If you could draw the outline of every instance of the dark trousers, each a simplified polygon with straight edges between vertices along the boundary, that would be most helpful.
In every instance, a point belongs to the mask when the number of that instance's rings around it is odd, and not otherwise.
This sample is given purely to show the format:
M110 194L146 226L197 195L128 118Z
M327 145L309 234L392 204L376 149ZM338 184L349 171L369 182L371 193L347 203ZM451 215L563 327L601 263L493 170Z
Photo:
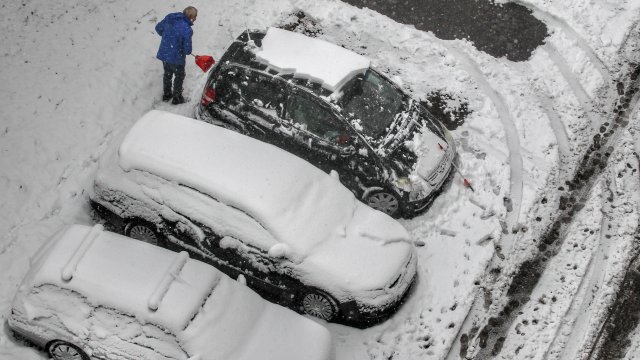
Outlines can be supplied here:
M185 76L185 65L174 64L170 64L166 62L163 62L164 73L163 80L163 87L165 95L182 96L183 87L183 83ZM172 89L172 78L173 80L173 92Z

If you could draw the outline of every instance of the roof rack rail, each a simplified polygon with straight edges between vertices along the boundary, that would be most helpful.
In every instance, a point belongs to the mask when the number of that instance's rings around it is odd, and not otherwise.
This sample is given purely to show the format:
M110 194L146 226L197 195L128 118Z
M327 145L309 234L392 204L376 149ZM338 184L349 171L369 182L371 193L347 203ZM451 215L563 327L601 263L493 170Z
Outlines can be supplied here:
M147 304L149 309L156 312L160 304L160 303L169 289L173 281L178 278L181 271L189 258L187 251L180 251L174 259L168 268L161 280L157 285L153 293L149 296Z
M94 240L103 232L104 228L102 224L97 224L93 226L93 227L82 240L71 257L63 268L61 274L62 280L66 282L70 281L73 277L77 267L80 262L90 246L91 246Z

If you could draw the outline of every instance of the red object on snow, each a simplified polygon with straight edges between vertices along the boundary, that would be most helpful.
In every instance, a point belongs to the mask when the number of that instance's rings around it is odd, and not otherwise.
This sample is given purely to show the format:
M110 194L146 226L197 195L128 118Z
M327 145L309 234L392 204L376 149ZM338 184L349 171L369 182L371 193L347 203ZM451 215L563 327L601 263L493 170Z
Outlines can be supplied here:
M465 178L463 178L463 182L465 186L469 188L474 192L475 192L475 191L470 182L470 181Z
M208 55L196 55L195 58L195 62L197 66L201 68L203 72L207 72L215 63L215 61L213 57Z

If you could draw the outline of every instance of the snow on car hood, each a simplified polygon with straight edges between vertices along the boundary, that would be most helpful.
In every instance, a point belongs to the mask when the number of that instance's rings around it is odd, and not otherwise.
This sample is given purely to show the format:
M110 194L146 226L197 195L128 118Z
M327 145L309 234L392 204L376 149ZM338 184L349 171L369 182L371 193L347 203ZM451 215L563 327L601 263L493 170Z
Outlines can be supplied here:
M265 36L262 40L262 47L256 51L257 59L277 71L283 73L293 73L297 77L308 78L321 83L323 87L331 91L337 90L349 79L358 74L364 73L370 67L370 60L354 52L320 39L311 38L304 35L277 28L269 28Z
M331 356L331 336L324 327L285 308L267 302L246 287L224 276L199 313L188 327L178 335L179 341L190 356L200 356L200 360L232 359L236 360L281 359L328 360Z
M232 131L196 120L160 111L151 111L141 118L127 134L119 149L119 164L124 171L141 170L197 190L252 216L280 242L287 245L293 253L303 258L318 244L343 232L351 221L357 202L353 194L340 183L338 179L328 175L309 163L276 147ZM264 244L252 244L262 248Z
M398 274L406 271L405 266L414 250L409 234L399 223L383 213L372 209L361 203L356 209L352 223L346 228L344 233L320 244L297 268L312 282L319 283L327 289L338 291L342 290L347 292L376 290L385 288L397 278Z

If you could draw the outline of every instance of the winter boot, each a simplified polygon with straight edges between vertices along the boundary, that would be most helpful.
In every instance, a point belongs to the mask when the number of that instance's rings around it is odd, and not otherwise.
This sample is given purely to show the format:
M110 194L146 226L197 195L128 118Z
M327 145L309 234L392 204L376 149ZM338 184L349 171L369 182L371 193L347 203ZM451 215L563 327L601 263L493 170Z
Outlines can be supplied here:
M162 96L162 101L165 102L167 102L171 100L173 96L171 93L164 93L163 98Z
M185 103L185 101L184 97L180 94L177 94L173 96L172 104L176 105Z

